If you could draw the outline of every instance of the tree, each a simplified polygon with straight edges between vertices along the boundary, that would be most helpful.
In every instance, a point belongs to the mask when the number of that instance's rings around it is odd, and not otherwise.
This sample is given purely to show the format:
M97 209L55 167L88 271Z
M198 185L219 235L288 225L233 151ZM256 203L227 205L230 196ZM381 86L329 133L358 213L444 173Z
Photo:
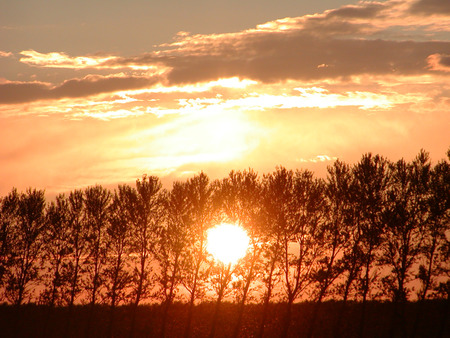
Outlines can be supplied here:
M430 165L428 154L422 151L410 165L403 160L390 165L390 182L387 191L387 200L386 207L383 213L386 227L381 246L383 252L379 261L392 271L381 280L390 294L395 304L390 333L395 334L395 328L400 327L404 330L403 308L409 293L407 285L414 277L412 268L422 248L422 240L424 236L424 228L428 212L427 199L429 192Z
M344 272L344 253L350 239L352 223L352 213L350 201L351 175L349 166L338 160L333 165L328 167L328 174L324 189L324 196L326 204L324 207L325 215L325 220L321 223L323 238L322 242L323 254L321 258L317 260L317 264L311 276L312 280L315 284L315 301L312 318L309 322L308 334L309 338L313 336L319 309L321 304L333 282Z
M66 301L68 304L71 312L76 298L82 290L80 283L80 276L82 272L82 258L88 254L88 225L85 218L84 209L84 195L82 190L73 190L68 197L68 234L67 243L70 254L67 264L64 270L65 275L64 280L68 282L63 286L64 290L63 294L66 294Z
M269 188L269 192L265 194L268 203L267 210L270 215L270 221L274 226L277 239L281 245L280 267L283 274L283 295L287 303L287 307L284 321L282 336L287 337L291 318L292 304L311 283L312 274L322 254L323 231L321 225L324 219L323 181L312 178L313 174L308 171L289 171L283 168L278 168L276 172L266 178Z
M28 189L25 193L21 193L18 200L17 218L12 229L11 243L12 253L12 263L6 277L6 297L13 303L20 306L30 294L31 291L29 287L31 283L37 283L38 273L38 262L42 247L42 240L44 221L45 200L43 190Z
M127 293L131 280L131 275L129 271L129 267L128 256L130 252L130 235L129 218L127 214L128 204L128 192L131 187L124 185L120 185L114 194L112 203L109 209L109 223L106 232L106 241L108 249L108 253L106 261L107 265L103 273L104 284L106 288L106 297L110 306L110 318L108 328L108 335L113 336L113 326L115 319L115 311L118 304L128 298Z
M432 289L436 287L436 278L439 274L439 251L445 241L445 232L448 228L450 217L450 200L449 196L450 186L450 164L446 161L441 161L435 165L430 174L429 193L427 200L429 214L427 220L424 232L421 249L420 264L418 272L418 277L421 283L421 287L418 292L418 297L420 301L425 300Z
M45 267L47 269L46 280L44 281L45 289L41 295L41 301L53 308L56 304L61 305L63 302L62 287L64 283L64 270L68 255L70 252L70 247L68 244L69 230L69 213L68 202L64 195L62 194L57 196L55 201L51 202L47 209L46 216L46 221L44 231L44 240L42 260Z
M88 255L84 262L87 274L85 282L85 288L90 306L90 311L86 327L86 336L90 335L94 307L97 303L104 282L102 277L106 262L107 255L106 236L106 229L109 221L108 216L109 206L111 199L111 195L109 191L98 185L86 188L84 192L85 198L85 219L87 223L87 237Z
M411 165L402 160L390 165L390 173L391 181L388 188L386 207L384 213L384 221L386 225L382 246L383 254L380 261L391 268L391 273L383 279L394 301L406 301L409 293L406 285L413 277L410 271L421 249L424 226L428 213L427 202L430 173L431 166L429 162L428 154L421 152Z
M16 189L13 189L9 194L0 200L0 287L2 292L0 294L0 300L6 299L4 287L5 280L14 260L14 254L12 242L13 238L14 229L17 228L16 222L18 221L18 217L19 195Z
M191 216L189 223L191 225L188 229L187 239L189 245L182 260L182 271L183 287L187 290L189 297L189 301L188 316L185 331L185 337L189 337L191 333L191 327L194 302L202 296L203 286L205 280L208 273L205 262L207 254L206 249L206 230L211 227L213 221L214 211L212 200L213 189L206 174L201 173L188 180L186 187L189 207L188 211Z
M241 328L244 309L248 297L251 290L251 286L260 272L261 267L259 263L261 259L262 249L261 240L262 242L261 215L261 206L262 186L257 174L252 169L241 172L231 171L228 177L218 182L215 192L214 197L218 209L224 213L227 221L238 224L245 229L250 239L248 254L241 260L234 270L236 281L233 282L233 288L239 302L238 318L235 326L233 335L237 337Z
M84 201L84 194L82 190L74 190L68 195L67 204L67 237L66 242L69 253L68 257L64 264L62 272L63 276L62 279L63 283L61 293L64 298L66 304L68 304L69 310L65 327L65 332L67 336L71 331L73 308L76 300L82 291L82 276L84 272L83 262L84 258L88 256L89 252L88 240L89 232L88 223L86 217Z
M127 210L129 219L131 224L131 250L136 258L132 276L133 286L132 295L134 299L131 330L131 336L135 335L134 334L137 308L141 300L149 297L151 291L154 286L154 282L151 265L158 237L160 233L162 214L162 206L160 196L161 184L159 179L155 176L148 176L144 175L141 180L136 180L136 189L129 189L127 192L128 206Z
M428 250L425 256L428 261L428 269L422 269L426 271L421 277L423 285L422 292L425 296L427 289L425 286L432 287L435 296L443 298L446 302L446 306L442 316L439 335L444 336L445 325L448 323L448 318L450 311L450 243L449 235L450 231L450 163L447 161L442 161L437 164L432 173L431 186L431 195L429 200L430 212L430 234L432 239L431 243L436 243L436 254L432 256L433 250ZM450 161L450 148L447 153L447 156Z
M85 219L87 223L88 231L87 241L88 243L89 253L84 263L87 271L86 290L88 293L89 302L93 307L97 302L101 287L103 283L102 274L106 260L107 254L106 239L106 228L108 225L108 209L111 199L111 195L109 191L98 185L86 188L84 193L85 197Z
M362 256L359 248L360 234L356 222L356 211L354 207L354 179L350 166L338 160L330 167L328 167L328 173L325 192L328 207L325 237L325 245L329 246L328 252L330 252L321 263L321 267L315 275L315 279L319 286L319 292L318 299L320 299L321 294L325 292L336 277L337 279L335 284L334 291L337 295L341 296L342 304L338 312L334 326L335 336L340 336L342 320L346 309L347 301L351 293L352 287L360 271L362 263ZM310 328L310 333L312 333L313 321L311 321Z
M164 192L163 204L165 212L163 226L161 230L158 246L155 256L159 264L160 270L158 277L160 287L159 294L162 300L163 310L163 314L161 332L161 337L166 336L166 326L170 308L177 294L178 289L182 283L182 276L181 272L182 264L182 260L188 246L188 230L191 225L190 220L187 190L187 183L174 182L171 192Z
M263 337L265 328L267 321L269 307L275 285L281 279L281 272L279 268L282 259L283 249L282 240L285 221L291 197L290 192L292 189L293 172L289 171L284 168L278 168L275 172L263 176L262 187L262 210L263 234L263 271L266 271L261 276L265 289L263 297L263 311L258 336Z
M373 156L369 153L362 156L362 158L352 169L354 179L353 202L353 206L358 212L356 216L356 221L358 236L358 251L362 261L361 269L357 277L359 289L359 293L362 299L362 306L360 322L360 336L364 336L366 302L373 283L377 277L377 272L374 268L374 264L377 260L378 248L381 243L381 236L384 230L384 225L382 217L386 202L386 191L389 181L388 168L388 164L387 160L378 155Z

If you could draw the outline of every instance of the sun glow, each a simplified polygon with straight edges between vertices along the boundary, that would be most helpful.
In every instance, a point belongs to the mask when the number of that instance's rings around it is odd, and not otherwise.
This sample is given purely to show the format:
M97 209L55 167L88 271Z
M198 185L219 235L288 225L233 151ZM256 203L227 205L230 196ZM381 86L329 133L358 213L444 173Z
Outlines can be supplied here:
M246 232L241 227L231 224L223 223L208 230L207 239L207 249L210 254L212 254L215 259L220 261L225 264L232 264L236 263L238 259L242 258L246 253L249 243L249 238Z

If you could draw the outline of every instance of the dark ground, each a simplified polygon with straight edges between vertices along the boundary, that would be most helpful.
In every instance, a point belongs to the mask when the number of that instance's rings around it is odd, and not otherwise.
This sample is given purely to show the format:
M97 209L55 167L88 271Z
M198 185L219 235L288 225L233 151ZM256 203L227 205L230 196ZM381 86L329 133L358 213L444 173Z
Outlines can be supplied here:
M76 306L71 313L68 308L63 307L51 309L45 306L27 305L16 307L8 305L0 305L0 337L107 337L110 314L110 309L106 306L96 306L93 310L88 306ZM419 303L407 303L404 308L404 317L394 316L394 307L393 303L368 302L367 307L364 337L450 337L450 323L448 311L448 302L435 300L425 302L418 316ZM338 327L342 337L357 337L359 333L359 322L362 310L360 303L349 303L344 313L341 302L327 302L322 304L314 328L314 337L335 337ZM136 325L135 337L159 337L162 309L159 305L139 306ZM289 336L294 337L306 337L315 303L294 304ZM195 307L191 337L203 337L208 336L214 311L214 303L205 303ZM184 304L174 304L171 308L166 337L183 337L188 307ZM216 337L231 337L237 318L238 308L237 304L222 304ZM240 337L253 337L257 335L262 313L262 305L246 305ZM264 337L278 337L281 333L286 304L280 303L271 305ZM120 306L116 311L112 337L129 337L132 308L128 306ZM339 314L343 314L341 325L336 325ZM415 318L419 318L418 324L414 324Z

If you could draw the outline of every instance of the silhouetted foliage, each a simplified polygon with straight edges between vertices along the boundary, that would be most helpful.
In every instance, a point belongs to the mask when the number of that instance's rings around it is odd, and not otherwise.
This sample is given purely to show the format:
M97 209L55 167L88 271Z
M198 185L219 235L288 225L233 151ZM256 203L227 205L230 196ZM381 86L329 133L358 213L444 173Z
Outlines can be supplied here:
M30 297L30 284L34 283L36 286L40 279L38 261L42 252L43 236L45 200L43 191L27 189L26 193L22 193L17 197L11 197L17 201L14 218L12 224L11 247L10 254L11 264L6 273L6 286L5 291L7 299L16 305L20 305ZM12 195L15 195L14 190Z
M47 204L42 190L29 189L21 194L15 189L0 199L0 301L15 305L15 313L27 317L25 303L45 305L46 312L42 319L42 335L66 335L73 331L95 336L96 332L110 336L179 335L217 334L237 337L250 335L319 336L332 331L335 336L366 336L378 331L388 335L421 335L428 323L423 319L432 299L438 299L432 304L442 310L436 318L436 335L448 332L446 324L450 303L450 157L433 165L423 149L412 161L401 160L392 162L378 155L366 154L353 166L337 160L329 169L326 179L316 178L311 171L279 168L260 177L254 170L233 171L225 178L211 182L204 172L164 190L158 177L145 175L136 181L136 186L120 185L112 192L99 185L59 195ZM250 245L245 256L233 264L222 264L206 251L207 230L222 222L240 224L250 237ZM162 306L142 308L156 316L143 327L139 306L155 302ZM385 328L375 327L373 317L382 308L386 312L381 319ZM52 323L57 316L65 319L65 333ZM102 316L104 328L96 330L92 323ZM67 316L62 315L58 306L68 306ZM12 331L21 331L18 316ZM296 302L306 302L301 308L306 313L300 314ZM78 304L89 304L89 310L78 308ZM225 320L232 324L221 333ZM378 306L376 300L391 301ZM106 305L109 318L103 320ZM322 328L324 322L328 323L328 332ZM203 324L198 320L200 315L205 316ZM349 317L353 317L353 325L350 329Z

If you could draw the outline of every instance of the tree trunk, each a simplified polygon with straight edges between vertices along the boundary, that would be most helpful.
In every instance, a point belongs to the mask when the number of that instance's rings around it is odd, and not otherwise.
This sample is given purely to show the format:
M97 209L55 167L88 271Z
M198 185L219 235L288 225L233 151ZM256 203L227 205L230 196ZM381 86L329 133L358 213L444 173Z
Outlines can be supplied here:
M263 312L259 329L257 337L262 338L264 334L265 327L269 310L270 301L272 293L272 282L273 274L275 267L275 261L272 261L272 262L268 278L268 287L266 296L264 300L263 311Z
M185 331L184 337L186 338L190 337L191 331L191 327L193 312L195 297L197 285L198 276L200 267L200 264L197 264L195 272L194 279L193 287L191 291L191 295L189 304L188 315Z
M220 308L224 294L230 275L231 263L228 266L220 286L214 314L210 333L209 337L212 338L215 336L216 329L218 320L218 316L220 311Z
M292 311L293 297L289 297L288 304L287 302L287 307L283 325L281 337L285 338L288 337L289 331L290 326L291 322Z

